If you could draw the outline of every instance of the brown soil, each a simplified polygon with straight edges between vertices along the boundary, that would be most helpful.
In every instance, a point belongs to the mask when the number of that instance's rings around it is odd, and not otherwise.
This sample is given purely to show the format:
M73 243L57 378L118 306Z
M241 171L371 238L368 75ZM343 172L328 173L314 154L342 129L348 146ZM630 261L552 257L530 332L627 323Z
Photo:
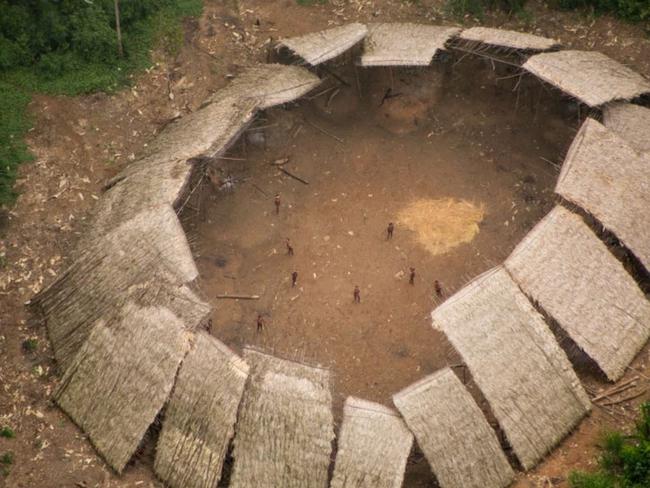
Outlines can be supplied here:
M449 71L431 74L439 91L418 84L423 72L406 72L407 87L397 75L392 88L403 94L379 104L390 82L386 71L363 80L363 98L352 89L343 90L325 107L328 94L286 110L270 110L260 125L279 124L266 130L266 148L247 144L245 161L223 167L241 180L232 192L208 194L199 216L186 210L187 226L194 218L203 289L211 301L217 291L262 293L259 303L216 302L214 333L234 347L253 342L286 355L327 364L333 368L337 406L345 394L353 393L387 403L392 392L452 359L427 318L435 302L431 280L439 279L450 294L477 273L497 263L544 211L537 206L550 204L553 173L540 157L559 163L579 120L571 104L534 86L521 87L519 103L510 92L513 80L498 80L490 65L466 59ZM22 304L61 273L103 181L127 165L171 118L195 110L207 95L226 83L226 74L237 74L243 66L266 60L268 39L304 33L347 21L411 21L447 23L439 1L333 0L322 6L300 7L291 0L230 0L226 2L208 1L202 19L186 23L186 45L174 60L157 53L158 64L135 80L133 88L110 96L102 94L76 98L35 96L30 109L35 122L27 140L37 159L21 168L16 205L0 214L0 426L9 425L17 433L14 439L0 438L0 454L11 451L16 457L0 487L159 487L152 473L152 439L146 442L123 476L116 476L97 456L81 431L48 401L58 380L44 325L28 316ZM568 47L600 50L646 75L650 74L650 43L641 26L629 25L607 16L599 18L554 11L533 0L528 21L488 14L485 24L532 31L558 38ZM534 472L520 475L516 487L563 485L568 471L592 465L600 432L606 428L629 428L640 398L614 407L611 414L597 408ZM447 234L452 224L460 242L478 225L474 238L436 255L426 249L441 235L421 236L426 214ZM426 462L416 457L407 470L406 487L431 486ZM311 181L308 187L277 173L267 162L291 155L287 169ZM452 213L439 210L441 201L470 202L473 211ZM271 313L265 333L256 336L253 323L257 311ZM416 266L416 284L412 288L395 274ZM633 365L650 377L647 347ZM279 218L273 215L272 194L279 190L284 201ZM388 220L396 220L395 238L387 244L383 233ZM362 287L362 304L353 307L351 294L355 283ZM308 125L305 119L346 141L342 145ZM293 259L283 255L285 238L290 236L296 251ZM603 387L602 380L580 373L594 392ZM30 337L39 341L36 352L23 351L22 342ZM300 272L297 289L290 289L289 272L294 269ZM303 125L295 139L290 128ZM254 189L253 182L272 197ZM224 278L228 269L236 279Z
M381 102L391 82L387 69L362 72L361 90L343 86L333 99L332 91L292 108L269 110L258 123L264 129L248 131L247 140L218 164L217 172L235 181L235 188L207 189L200 204L183 214L201 269L200 289L214 305L212 333L238 351L248 343L282 356L326 365L333 371L337 408L348 394L390 404L390 396L422 376L459 361L443 334L432 329L429 314L439 301L433 286L437 279L448 295L478 274L500 262L551 206L555 169L544 160L557 161L572 137L560 105L545 104L535 123L528 107L515 110L516 97L508 85L487 88L483 64L471 62L454 69L472 71L476 77L468 82L456 71L444 77L436 70L393 70L392 98ZM216 300L219 294L256 294L260 300ZM290 159L281 167L309 182L308 186L279 171L271 162ZM266 316L266 328L261 334L256 331L257 314ZM361 305L353 304L353 286L361 289ZM281 195L281 211L276 215L272 196ZM394 221L394 237L387 241L386 226ZM285 239L289 238L296 254L287 256ZM291 287L291 272L298 271L297 287ZM415 285L409 285L410 266L415 268ZM462 118L471 107L478 116ZM431 96L434 90L445 96Z

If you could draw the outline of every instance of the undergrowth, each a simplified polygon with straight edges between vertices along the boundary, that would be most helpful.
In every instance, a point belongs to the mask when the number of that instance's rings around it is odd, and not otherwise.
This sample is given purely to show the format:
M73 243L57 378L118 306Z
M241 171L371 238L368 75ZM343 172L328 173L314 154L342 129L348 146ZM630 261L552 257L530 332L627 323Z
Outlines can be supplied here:
M133 73L151 66L150 52L155 46L173 56L183 44L182 17L199 15L202 9L202 0L144 0L119 2L122 35L123 55L119 55L115 25L114 0L61 0L54 2L39 0L0 0L0 112L0 206L10 204L16 196L13 187L18 165L31 159L23 138L30 125L26 110L32 93L75 95L100 91L111 92L130 83Z
M603 451L600 457L598 470L593 473L589 473L577 471L572 472L569 477L570 488L650 488L650 402L646 402L641 407L641 416L632 435L626 436L619 432L613 432L604 436L603 443Z

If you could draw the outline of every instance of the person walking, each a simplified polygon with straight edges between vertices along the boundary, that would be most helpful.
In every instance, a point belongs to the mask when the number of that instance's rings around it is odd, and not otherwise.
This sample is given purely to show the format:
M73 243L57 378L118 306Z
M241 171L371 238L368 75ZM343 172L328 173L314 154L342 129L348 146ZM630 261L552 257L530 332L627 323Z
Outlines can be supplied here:
M287 253L289 256L293 256L294 254L294 250L290 242L290 239L288 238L287 237L286 242Z
M354 304L355 303L357 304L361 302L360 293L360 289L358 285L355 285L353 293Z
M414 267L410 267L409 283L410 285L414 285L415 277L416 276L415 269Z
M280 211L281 199L279 192L278 194L277 192L274 198L274 202L276 211L276 215L278 215Z
M298 276L298 272L297 271L293 271L291 275L292 281L292 287L295 287L296 285L297 280Z
M394 225L391 221L388 225L387 230L387 239L385 240L389 240L392 239L394 230Z

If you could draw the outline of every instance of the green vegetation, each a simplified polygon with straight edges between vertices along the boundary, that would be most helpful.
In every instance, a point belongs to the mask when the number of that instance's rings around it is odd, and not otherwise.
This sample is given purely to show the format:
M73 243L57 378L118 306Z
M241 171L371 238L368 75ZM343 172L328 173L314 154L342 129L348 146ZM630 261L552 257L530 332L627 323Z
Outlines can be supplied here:
M15 437L15 433L12 428L9 427L9 426L5 426L0 429L0 437L11 439Z
M611 12L620 17L632 21L637 21L650 20L650 0L554 0L557 6L564 9L587 8L593 9L597 13Z
M34 338L30 338L23 341L22 346L23 350L30 353L36 351L38 347L38 340Z
M304 6L308 6L316 4L325 4L327 0L296 0L297 4L300 5Z
M129 83L133 72L150 66L150 52L153 47L159 47L169 54L175 54L183 42L183 31L179 19L185 16L201 14L202 0L143 0L119 2L122 39L122 52L121 56L115 25L115 0L0 0L0 109L0 205L10 203L15 196L12 187L18 165L31 158L22 139L30 126L25 110L32 92L73 95L98 91L112 91Z
M635 432L628 437L618 432L610 433L605 436L603 446L603 452L600 458L598 471L594 473L572 472L569 478L570 488L646 488L650 486L650 402L646 402L641 407L641 417L636 426Z
M462 17L466 15L470 15L479 19L483 17L485 10L500 9L512 14L515 14L523 11L526 0L447 0L446 7L447 11L451 14L458 17Z
M0 472L3 476L7 476L10 471L10 467L14 462L14 456L13 452L6 452L0 456Z
M592 9L597 13L610 12L624 19L631 21L637 21L650 20L650 0L551 0L551 4L561 9ZM470 15L480 19L486 10L500 9L512 14L522 15L527 0L447 0L446 7L449 13L459 17Z

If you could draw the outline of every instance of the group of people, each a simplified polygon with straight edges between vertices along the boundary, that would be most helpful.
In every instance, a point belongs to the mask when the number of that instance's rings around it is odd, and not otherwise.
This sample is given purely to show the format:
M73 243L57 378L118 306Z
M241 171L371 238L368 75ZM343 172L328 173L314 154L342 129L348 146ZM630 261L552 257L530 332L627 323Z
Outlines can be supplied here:
M359 286L355 284L353 291L353 303L357 304L361 304L361 291ZM257 332L262 332L266 324L266 321L263 314L258 313L257 320ZM387 227L386 232L386 240L392 240L395 228L394 223L390 222ZM275 212L279 216L281 204L281 196L277 192L274 198ZM443 290L441 285L438 280L434 280L434 289L437 296L442 298L443 294ZM409 267L409 284L414 286L415 284L416 272L414 267ZM288 256L294 256L294 249L289 238L286 238L285 243ZM298 276L298 271L292 271L291 276L291 286L296 287Z

